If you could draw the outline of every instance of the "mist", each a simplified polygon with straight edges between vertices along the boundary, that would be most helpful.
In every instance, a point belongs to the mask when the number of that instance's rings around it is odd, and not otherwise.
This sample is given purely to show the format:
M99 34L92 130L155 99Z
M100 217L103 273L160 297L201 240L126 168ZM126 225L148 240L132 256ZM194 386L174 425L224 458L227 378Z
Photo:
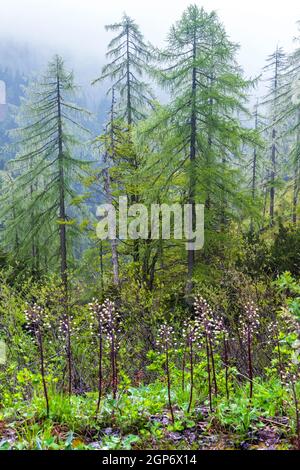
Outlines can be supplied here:
M97 0L74 1L70 0L1 0L1 23L0 38L21 43L35 49L42 61L46 62L51 54L56 53L63 55L71 67L81 71L86 70L86 75L95 74L104 62L106 46L111 36L105 30L104 26L118 21L124 11L138 22L146 40L157 46L162 46L170 27L181 15L184 9L192 2L188 0L172 0L144 2L133 0L113 0L109 2L101 2ZM300 18L300 4L298 0L287 0L283 3L278 1L266 2L255 0L248 2L233 0L203 0L196 3L208 10L216 10L231 39L240 44L239 60L247 76L258 76L267 56L273 52L277 45L281 46L288 52L293 49L293 39L297 33L297 22Z

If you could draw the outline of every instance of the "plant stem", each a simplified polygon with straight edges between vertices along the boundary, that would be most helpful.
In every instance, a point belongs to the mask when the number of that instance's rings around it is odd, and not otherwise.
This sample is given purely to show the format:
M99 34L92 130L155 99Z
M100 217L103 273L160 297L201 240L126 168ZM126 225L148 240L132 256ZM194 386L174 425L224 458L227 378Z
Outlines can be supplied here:
M116 399L117 393L117 382L116 363L116 357L115 342L115 338L114 331L112 331L111 350L111 354L112 374L112 383L113 399Z
M253 374L252 355L252 340L251 336L250 325L248 325L247 339L248 345L248 368L250 387L250 396L249 394L250 401L251 403L253 396Z
M169 360L169 351L167 345L166 348L166 368L167 376L168 394L169 407L172 421L173 425L175 421L171 398L171 381L170 377Z
M207 364L208 382L209 400L210 411L212 412L213 411L212 406L212 399L211 380L211 375L210 362L210 358L209 345L208 340L207 333L205 333L206 345Z
M225 334L224 335L224 353L225 371L225 377L226 395L228 401L229 399L229 387L228 380L229 376L228 359L228 355L227 340Z
M194 367L193 360L193 342L194 341L190 340L190 396L188 408L187 412L190 413L193 397L194 378L194 374L193 365Z
M215 392L216 397L218 394L218 389L216 375L215 363L214 356L213 348L212 343L211 337L209 337L209 345L211 357L212 367L213 377Z
M49 417L49 401L47 388L45 376L44 356L42 334L40 330L38 330L37 334L40 353L40 363L42 380L43 386L44 394L46 405L46 415L48 419Z
M296 423L297 441L297 449L300 450L300 421L299 404L297 396L296 386L294 382L292 380L292 388L294 401L295 409Z
M182 369L182 389L183 393L185 389L185 373L186 357L186 351L185 346L183 352Z
M100 320L99 321L99 364L98 383L98 399L96 411L96 418L99 412L102 395L102 357L103 353L102 334L102 328Z
M70 397L72 394L72 367L71 340L70 323L68 313L67 316L67 351L68 371L68 391Z

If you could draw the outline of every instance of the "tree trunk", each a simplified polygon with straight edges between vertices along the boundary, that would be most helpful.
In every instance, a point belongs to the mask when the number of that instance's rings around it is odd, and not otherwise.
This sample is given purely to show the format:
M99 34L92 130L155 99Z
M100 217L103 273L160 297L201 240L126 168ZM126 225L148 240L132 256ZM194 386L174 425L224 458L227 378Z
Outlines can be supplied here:
M251 186L252 194L252 199L254 203L256 195L256 190L257 170L257 147L255 147L253 152L253 156L252 177L252 182ZM255 109L255 113L254 115L255 119L255 130L259 129L258 128L258 103L257 102ZM254 231L254 222L252 217L251 219L250 231L252 235Z
M111 251L112 255L113 277L114 284L118 287L120 282L119 279L119 266L118 261L117 242L116 238L110 240ZM107 200L108 204L113 205L113 200L111 192L110 176L108 167L103 170L104 180L104 187L107 198ZM106 164L107 158L105 155L104 161Z
M64 167L63 138L62 133L62 117L61 104L60 81L59 69L57 66L57 95L58 129L58 147L59 155L58 153L59 171L59 213L60 223L59 227L60 239L60 248L61 270L61 277L63 286L65 291L65 296L67 293L67 285L68 281L67 276L67 258L66 235L66 228L65 224L66 220L65 201L65 190Z
M272 134L272 141L273 141L271 153L271 163L270 184L270 225L274 227L274 221L275 201L275 186L276 164L276 145L275 141L276 137L276 131L277 130L273 129Z
M297 211L298 207L299 191L299 178L300 168L299 170L300 162L300 131L299 129L297 133L296 152L296 158L294 170L294 178L293 199L293 209L292 220L294 225L298 224L297 223ZM298 113L298 128L300 125L300 110Z
M58 179L59 183L59 216L60 222L59 226L60 244L60 259L61 265L60 269L63 292L63 300L64 316L67 326L66 350L68 367L68 392L70 396L72 392L72 368L71 345L71 338L70 321L68 309L68 295L67 252L66 227L65 223L67 219L65 205L65 187L64 164L63 137L62 122L62 110L60 82L60 75L59 64L57 60L57 108L58 130L58 155L59 175Z
M117 240L116 238L110 240L111 251L112 255L113 275L113 280L115 285L119 286L120 282L119 277L119 265L118 261ZM110 130L110 139L111 153L111 157L114 161L115 155L115 145L114 112L114 88L112 91L111 117ZM106 167L103 171L104 181L104 188L107 198L108 204L113 205L113 200L111 186L111 182L109 168ZM104 164L107 165L108 163L108 155L107 150L104 155Z
M190 222L191 228L194 232L196 223L195 204L196 182L196 149L197 127L196 104L196 85L197 87L196 74L197 70L196 70L195 63L192 70L192 81L191 88L192 96L191 121L190 150L189 161L190 159L189 178L188 202L192 209L192 219ZM192 280L194 268L195 258L195 254L194 250L188 250L188 257L187 261L188 267L188 274L187 293L190 294L192 287ZM196 36L194 33L193 52L193 59L195 62L196 56Z
M130 70L130 44L129 27L130 26L126 25L126 56L127 60L126 67L126 77L127 97L127 101L126 108L127 116L128 132L131 133L131 128L133 120L132 117L131 87ZM133 240L133 261L138 263L139 259L139 240ZM138 198L136 194L133 194L131 198L131 204L138 203ZM135 159L134 164L134 168L137 169L137 163Z
M274 117L273 115L274 126L272 130L272 137L271 158L271 162L270 185L270 227L274 226L275 201L275 188L276 166L276 161L277 151L276 140L277 132L275 127L276 115L276 105L278 85L278 79L279 61L278 50L277 48L275 64L274 83Z

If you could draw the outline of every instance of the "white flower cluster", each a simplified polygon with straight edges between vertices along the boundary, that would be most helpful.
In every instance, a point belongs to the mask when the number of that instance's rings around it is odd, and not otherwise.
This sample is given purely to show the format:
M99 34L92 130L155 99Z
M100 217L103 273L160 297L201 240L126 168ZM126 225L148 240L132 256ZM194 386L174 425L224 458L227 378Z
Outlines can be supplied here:
M108 340L111 345L113 342L117 350L119 347L119 335L121 331L120 316L116 310L115 303L107 299L101 304L98 300L94 299L93 298L93 302L89 304L90 318L90 325L89 325L91 334L99 337L103 334ZM95 334L95 326L97 331Z
M91 335L94 336L94 335L100 337L102 333L106 332L105 331L106 319L105 315L103 311L103 306L97 299L93 299L93 300L89 305L89 315L90 313L89 327Z
M42 307L34 303L33 305L26 307L28 308L24 311L27 324L26 329L27 327L27 332L28 331L36 336L41 333L41 329L51 329L50 319L48 313L44 311Z
M277 343L279 340L279 333L280 329L278 321L275 319L276 320L272 320L266 328L267 337L266 344L268 345L272 345L277 344Z
M168 323L163 323L160 327L159 329L157 338L156 343L159 348L163 351L165 351L171 349L176 348L177 344L176 340L175 339L175 333L173 327L167 324Z
M248 334L254 335L258 331L260 324L258 310L255 306L255 304L251 301L246 304L244 308L245 314L241 319L240 322L239 330L243 338L247 338Z
M182 346L187 346L185 345L191 346L191 344L197 343L201 341L202 335L200 321L197 317L195 320L186 321L185 320L183 324L182 335L183 339Z
M66 313L59 319L58 332L58 336L60 340L65 340L67 336L72 336L72 335L76 337L76 339L80 339L79 335L80 331L80 327L77 326L73 315L69 315Z
M213 336L217 337L223 330L224 325L222 319L218 317L214 314L207 301L200 296L195 297L194 306L195 313L197 317L200 327L203 333L209 337Z

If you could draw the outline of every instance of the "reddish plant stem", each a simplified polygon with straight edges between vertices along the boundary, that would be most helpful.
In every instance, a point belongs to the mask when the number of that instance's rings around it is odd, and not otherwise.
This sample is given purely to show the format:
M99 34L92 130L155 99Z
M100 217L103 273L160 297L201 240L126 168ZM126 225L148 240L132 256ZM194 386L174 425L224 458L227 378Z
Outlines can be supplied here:
M210 360L210 356L209 345L208 340L207 333L205 333L206 345L207 364L208 382L209 400L210 411L212 412L213 411L212 406L212 396L211 381L211 377Z
M251 334L250 325L248 325L247 335L248 351L248 369L250 388L250 392L249 397L251 403L253 396L253 374L252 355L252 339Z
M99 326L98 330L99 338L99 362L98 381L98 399L96 411L96 416L97 416L99 412L102 395L102 363L103 349L102 330L100 319L99 320Z
M112 374L112 383L113 399L116 399L117 393L117 383L116 364L116 356L115 339L115 335L113 330L111 333L112 334L111 347L111 354Z
M45 376L44 354L43 343L42 334L39 328L37 332L37 337L39 346L40 354L40 366L42 379L44 394L46 405L46 411L47 419L49 416L49 401L47 387Z
M224 333L224 354L225 372L225 379L226 395L228 401L229 399L229 374L228 355L228 348L226 336Z
M182 369L182 389L183 393L185 389L185 373L186 357L186 351L185 346L183 352Z
M209 347L210 351L211 359L212 366L213 378L215 392L216 398L218 394L218 389L216 375L215 363L214 356L213 348L212 343L211 337L209 335Z
M293 396L295 408L296 425L297 441L297 449L300 450L300 420L299 405L295 383L292 380L292 386Z
M194 372L193 353L193 342L194 341L190 340L190 396L188 408L187 412L190 413L193 397L194 379Z
M67 324L67 351L68 371L68 391L70 397L72 394L72 361L71 344L71 340L70 323L68 313L67 316L67 320L66 318Z
M166 368L167 376L168 394L169 407L172 421L173 425L175 421L171 398L171 381L170 377L169 360L169 353L168 346L166 346Z

